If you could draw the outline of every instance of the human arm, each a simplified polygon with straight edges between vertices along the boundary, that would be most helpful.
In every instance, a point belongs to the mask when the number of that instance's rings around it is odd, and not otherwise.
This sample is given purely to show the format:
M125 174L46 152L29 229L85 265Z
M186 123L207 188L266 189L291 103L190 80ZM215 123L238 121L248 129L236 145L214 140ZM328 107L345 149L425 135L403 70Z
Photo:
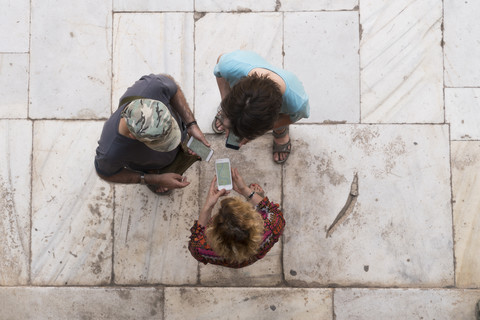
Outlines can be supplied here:
M227 80L223 77L219 76L216 76L216 79L219 90L221 96L221 100L222 100L227 96L230 91L230 85ZM223 54L222 54L218 56L217 60L217 64L218 64Z
M227 194L227 191L224 189L218 190L216 184L216 179L217 181L216 175L212 180L204 205L201 210L199 215L198 224L202 226L206 226L211 216L212 211L219 198Z
M233 168L232 171L233 189L238 193L244 196L247 200L249 202L254 206L258 205L262 200L263 199L259 194L255 193L254 193L252 197L248 198L252 194L253 190L246 185L243 179L239 173L237 168Z
M191 110L187 102L184 94L178 83L176 83L177 87L176 93L171 97L170 102L172 106L178 113L185 123L190 126L187 129L188 134L194 137L208 147L210 147L210 145L206 139L203 133L199 127L195 122L194 124L195 119ZM172 77L167 75L172 81L176 81Z
M172 173L166 173L164 174L144 174L145 184L158 186L170 189L180 188L184 188L190 184L185 178L178 174ZM110 176L106 176L101 174L97 172L98 176L107 182L128 184L141 183L141 173L129 170L125 168L115 174Z

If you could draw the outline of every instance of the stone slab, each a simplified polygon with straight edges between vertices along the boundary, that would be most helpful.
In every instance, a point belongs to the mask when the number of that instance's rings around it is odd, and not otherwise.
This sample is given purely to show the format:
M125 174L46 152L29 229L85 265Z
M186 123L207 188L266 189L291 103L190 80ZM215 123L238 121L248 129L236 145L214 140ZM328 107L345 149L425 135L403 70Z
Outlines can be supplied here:
M429 289L336 289L334 293L334 319L340 320L387 319L395 320L412 319L425 319L448 320L452 319L461 320L469 320L475 318L474 312L475 304L480 298L480 290Z
M19 52L25 53L29 51L30 27L30 0L1 0L0 5L2 9L0 13L0 52L20 53Z
M131 1L127 0L113 0L113 7L114 11L137 11L141 12L146 11L148 12L153 11L193 11L194 7L194 0L164 0L160 1L142 0Z
M30 233L30 212L31 176L30 172L32 140L32 122L24 120L0 120L0 220L0 285L20 285L27 284L29 277Z
M113 71L114 75L112 85L113 89L112 111L117 110L119 98L123 95L127 88L134 84L142 75L154 73L155 74L163 73L170 74L180 86L193 111L193 84L194 22L192 13L123 13L114 15L114 36Z
M390 125L386 126L358 125L298 125L291 128L293 151L285 167L283 198L287 225L284 236L284 250L283 255L285 279L289 284L304 286L323 286L328 285L351 286L355 285L388 287L392 286L439 287L453 285L453 237L452 233L448 125ZM327 230L347 202L355 172L358 174L358 196L352 206L351 212L334 230L330 237L326 237Z
M165 288L165 319L169 320L190 318L194 313L196 319L298 319L332 319L332 294L330 289L303 289L281 288L183 288Z
M236 0L226 0L222 1L214 0L196 0L195 5L195 11L202 12L229 12L233 11L240 12L248 12L271 11L277 11L279 6L278 1L274 0L254 1L256 0L244 0L240 1Z
M451 159L452 175L453 211L454 223L455 245L456 286L463 288L480 288L480 257L478 253L480 246L480 200L478 196L480 192L480 142L476 141L452 141L451 146L452 161Z
M110 1L95 2L91 0L78 2L70 0L59 2L32 0L30 64L30 102L29 117L36 119L94 119L105 118L110 115L111 93L112 8Z
M281 11L313 11L336 10L358 10L358 6L359 0L280 0L281 5L279 9Z
M48 120L34 122L34 129L32 179L32 240L31 275L32 283L36 285L97 285L110 283L112 268L113 187L99 178L96 173L93 162L98 139L104 123L88 121L64 121Z
M480 140L480 88L445 88L445 110L446 122L451 124L451 140Z
M208 163L204 162L200 163L200 206L203 206L211 180L215 174L214 164L216 159L229 158L233 168L237 168L247 184L258 183L265 191L270 200L280 204L282 190L281 185L281 178L282 174L281 167L273 162L271 151L272 137L269 133L250 142L236 151L225 147L225 135L207 135L214 151L212 158ZM283 281L281 259L282 245L280 240L264 258L245 268L239 269L234 269L199 263L200 284L204 285L225 286L273 286L278 285ZM213 216L219 208L218 203L212 212ZM230 195L240 197L236 192L232 191Z
M28 94L29 72L29 56L26 54L0 54L0 96L2 97L2 101L0 105L0 118L17 118L26 119L28 115Z
M480 2L476 1L466 1L444 0L444 33L445 81L446 87L476 87L480 86L480 62L478 58L480 54L480 44L477 40L480 32L480 26L478 23L478 13L480 9Z
M443 110L443 70L442 39L442 2L437 0L415 1L403 0L394 2L386 0L368 0L362 2L360 8L360 31L361 117L363 123L443 123L444 119Z
M283 23L281 13L208 13L196 15L195 30L195 116L201 128L204 133L212 133L211 124L220 103L220 95L213 71L218 58L221 54L239 49L251 50L256 52L272 64L281 67L282 63L282 43Z
M301 122L339 122L358 123L360 119L359 88L359 53L358 12L303 12L299 13L285 13L284 49L285 53L284 61L285 69L294 73L302 82L310 100L310 118L301 120Z
M197 280L197 263L188 250L189 230L199 212L198 193L198 164L195 164L184 173L191 184L185 188L174 190L170 196L158 196L152 193L146 186L136 185L115 185L115 249L114 264L115 284L159 284L178 285L195 284Z
M139 319L163 319L163 288L143 288L117 287L113 288L87 287L5 287L0 289L0 301L2 301L2 319L36 319L40 320L47 319L114 319L118 320Z

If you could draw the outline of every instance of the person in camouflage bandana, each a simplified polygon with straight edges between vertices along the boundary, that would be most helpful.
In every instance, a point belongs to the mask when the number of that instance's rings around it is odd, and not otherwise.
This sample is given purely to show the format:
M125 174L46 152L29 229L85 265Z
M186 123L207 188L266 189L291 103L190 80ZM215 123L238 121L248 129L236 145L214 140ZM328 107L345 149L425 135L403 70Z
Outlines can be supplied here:
M124 93L120 100L120 106L105 123L98 145L94 162L97 174L103 179L109 182L120 183L137 183L146 184L154 192L158 194L168 194L171 190L188 186L190 182L179 174L171 172L159 174L151 172L160 172L171 165L182 150L181 144L187 140L187 134L196 138L206 145L210 146L197 124L181 89L171 76L161 74L157 75L151 74L142 77Z

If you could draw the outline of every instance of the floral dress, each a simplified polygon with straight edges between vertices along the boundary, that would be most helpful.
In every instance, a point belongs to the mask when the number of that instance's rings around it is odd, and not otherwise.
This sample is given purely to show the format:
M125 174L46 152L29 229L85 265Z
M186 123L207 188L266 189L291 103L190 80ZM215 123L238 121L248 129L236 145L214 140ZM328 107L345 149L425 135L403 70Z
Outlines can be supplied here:
M188 247L193 257L204 264L208 263L233 268L241 268L252 264L258 260L264 257L279 239L285 227L285 221L282 213L279 209L279 205L269 201L268 197L265 197L256 207L257 212L261 215L264 221L264 233L263 240L260 246L258 253L250 258L250 259L240 263L232 263L221 257L216 254L207 242L207 238L205 232L205 226L198 225L198 221L195 221L194 224L190 230L191 232L190 241Z

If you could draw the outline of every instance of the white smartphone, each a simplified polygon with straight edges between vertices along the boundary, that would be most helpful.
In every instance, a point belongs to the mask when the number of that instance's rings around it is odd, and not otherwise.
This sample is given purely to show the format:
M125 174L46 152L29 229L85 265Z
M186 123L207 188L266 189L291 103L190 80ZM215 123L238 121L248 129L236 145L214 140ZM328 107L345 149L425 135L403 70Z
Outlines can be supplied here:
M192 136L189 140L187 144L187 147L197 154L197 155L201 157L202 160L207 162L209 161L213 154L213 150L204 145L202 142L196 139Z
M217 178L217 185L219 190L223 189L228 190L232 190L233 186L231 172L230 160L227 158L223 158L225 159L217 159L215 162L215 167Z

